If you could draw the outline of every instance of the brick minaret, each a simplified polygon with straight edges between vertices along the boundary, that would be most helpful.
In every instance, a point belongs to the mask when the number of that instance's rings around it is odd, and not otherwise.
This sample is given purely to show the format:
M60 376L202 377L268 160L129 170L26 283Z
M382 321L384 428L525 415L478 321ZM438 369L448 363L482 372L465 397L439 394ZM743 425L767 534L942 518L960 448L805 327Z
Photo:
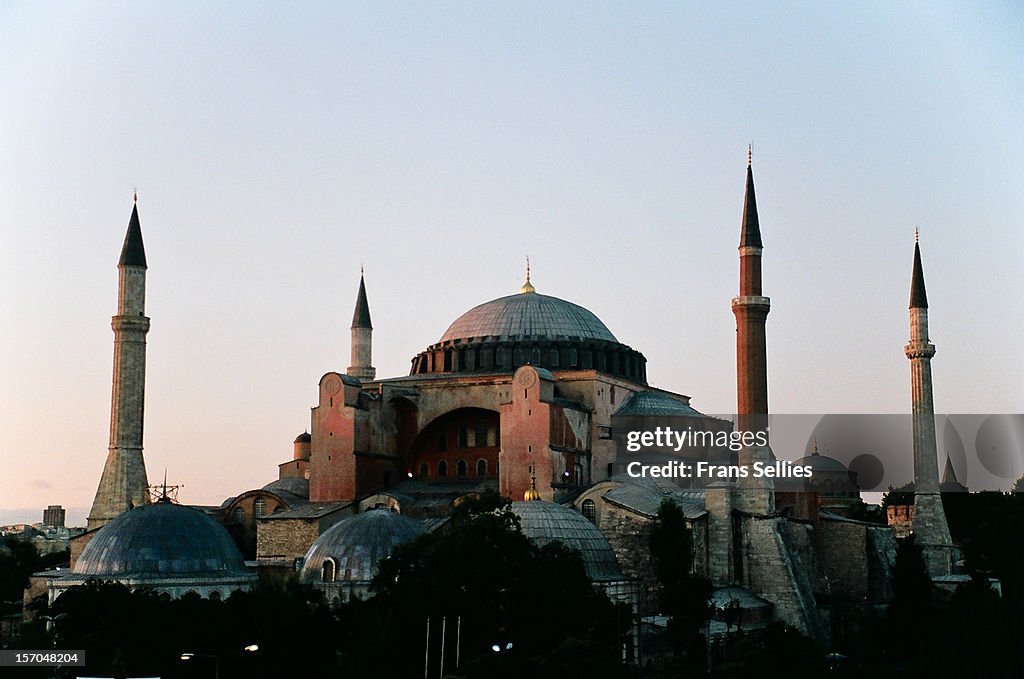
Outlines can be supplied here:
M911 363L911 381L913 424L914 484L915 492L914 512L912 525L915 543L923 548L930 575L945 575L950 573L952 552L950 535L940 495L931 371L930 362L935 353L935 346L929 342L928 325L928 305L919 245L916 236L910 299L910 341L904 350Z
M151 320L145 316L145 281L147 266L136 202L133 209L119 260L118 310L111 323L115 337L114 348L110 434L108 455L94 501L87 520L87 528L91 530L103 526L123 512L148 502L147 478L143 456L143 430L146 338Z
M762 294L761 258L763 249L755 195L750 148L748 148L746 183L739 248L740 269L739 274L739 295L732 300L732 309L736 318L737 394L737 431L767 431L768 397L766 347L766 319L770 309L770 299ZM737 508L752 513L768 513L774 510L773 486L770 480L758 481L738 484ZM756 461L766 462L774 459L770 448L745 448L739 455L741 464L750 464Z
M356 378L363 382L372 381L375 377L375 368L371 366L372 344L372 325L362 271L351 328L351 360L352 364L346 371L348 375Z

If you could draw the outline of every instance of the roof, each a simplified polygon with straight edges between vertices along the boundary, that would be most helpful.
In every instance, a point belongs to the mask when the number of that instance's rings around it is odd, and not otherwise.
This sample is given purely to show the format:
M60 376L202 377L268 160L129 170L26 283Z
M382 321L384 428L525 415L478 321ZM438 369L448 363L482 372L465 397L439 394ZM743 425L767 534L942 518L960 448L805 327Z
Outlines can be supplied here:
M379 562L388 556L399 545L410 541L426 532L422 524L397 512L384 509L374 509L347 518L334 525L317 538L306 553L300 579L309 582L320 581L323 565L329 559L333 559L335 580L362 582L372 580Z
M589 310L570 302L554 297L531 292L515 294L499 298L474 307L454 321L441 338L441 342L472 338L490 337L499 338L524 337L553 339L570 338L599 340L619 342L599 318Z
M137 204L134 204L128 228L123 245L118 266L138 266L143 268L147 268L147 264L142 237L140 223L137 208Z
M748 161L746 180L746 191L744 201L741 231L740 247L763 247L759 224L751 165Z
M633 394L612 414L617 415L675 416L698 416L703 417L705 416L682 401L661 392L651 391L641 391Z
M280 496L287 501L290 506L294 506L293 498L303 502L308 502L309 496L309 483L308 479L298 478L285 478L273 481L263 486L262 490L268 491Z
M276 512L268 516L261 517L261 520L304 519L316 519L330 514L351 505L353 503L345 502L322 502L316 503L303 504L284 511Z
M751 609L770 608L774 605L765 599L757 595L745 588L738 586L727 586L714 589L711 594L710 601L715 608L724 609L733 601L737 602L742 609Z
M923 272L919 243L915 242L913 269L910 296L909 308L922 308L927 309L928 305Z
M603 494L603 499L648 517L656 517L662 501L669 499L676 503L683 511L685 518L690 520L698 518L706 514L704 495L702 490L687 490L677 489L667 493L658 491L650 487L630 483L626 483Z
M519 517L522 533L542 546L552 542L560 542L569 548L580 552L588 576L595 581L607 581L624 579L610 544L598 528L580 513L562 505L544 501L518 501L511 504L512 511Z
M372 329L372 325L367 297L365 287L364 278L361 274L356 304L354 311L352 323L352 328L363 328Z
M157 576L162 577L219 575L246 572L242 556L225 528L199 509L167 502L158 502L128 510L100 529L86 546L71 572L76 576L121 577Z

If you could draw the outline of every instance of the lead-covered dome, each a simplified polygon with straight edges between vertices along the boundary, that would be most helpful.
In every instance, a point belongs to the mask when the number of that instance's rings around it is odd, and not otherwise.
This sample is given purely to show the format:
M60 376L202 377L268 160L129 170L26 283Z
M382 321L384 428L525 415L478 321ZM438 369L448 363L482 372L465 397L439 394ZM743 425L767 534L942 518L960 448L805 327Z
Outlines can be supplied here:
M446 330L439 341L413 358L410 374L479 372L508 374L524 364L555 371L578 370L594 370L630 380L639 384L646 384L646 360L640 352L620 343L608 328L594 313L579 305L553 296L538 294L528 278L520 292L483 303L462 314Z
M374 576L378 563L389 555L399 545L412 540L425 532L422 523L387 509L374 509L347 518L334 525L317 538L306 553L301 574L302 581L321 583L368 583Z
M199 509L167 502L159 502L138 507L123 513L98 531L85 548L72 569L75 576L94 576L113 579L130 578L208 577L247 573L242 556L226 529Z
M439 342L474 338L515 339L519 338L548 339L587 339L617 342L616 338L601 320L586 308L556 297L534 293L520 293L495 299L472 308L454 321L441 338Z
M518 501L512 503L511 509L519 517L522 533L540 545L557 541L572 549L580 552L588 576L594 581L605 581L620 580L624 577L609 542L598 528L580 513L566 506L544 501Z

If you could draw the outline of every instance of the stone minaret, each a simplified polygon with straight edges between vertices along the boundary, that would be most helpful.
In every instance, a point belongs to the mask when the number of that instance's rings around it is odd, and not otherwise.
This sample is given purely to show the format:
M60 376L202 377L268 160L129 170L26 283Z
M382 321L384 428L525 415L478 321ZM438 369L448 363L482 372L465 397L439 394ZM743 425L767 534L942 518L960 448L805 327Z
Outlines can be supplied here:
M922 546L930 575L947 575L951 568L952 544L940 495L934 410L930 361L935 352L935 346L929 342L928 325L928 306L919 244L915 235L915 247L910 299L910 341L904 350L911 363L911 374L915 503L912 528L916 545Z
M372 325L365 287L364 277L361 271L360 283L351 328L351 360L352 364L347 370L347 374L358 379L363 382L372 381L375 377L375 368L371 366L372 343Z
M737 431L768 431L768 393L766 347L766 318L770 309L770 299L762 294L761 258L763 249L753 181L751 152L749 146L746 185L739 248L739 295L732 300L732 309L736 318L737 396ZM767 514L774 510L773 486L770 480L762 479L739 483L736 507L749 513ZM750 464L756 461L768 462L775 459L769 447L751 447L740 452L740 464Z
M136 202L133 209L119 260L118 310L111 323L115 335L113 367L110 435L107 459L87 523L88 530L101 527L125 511L148 502L147 478L143 456L143 430L146 338L151 320L145 316L145 281L147 266Z

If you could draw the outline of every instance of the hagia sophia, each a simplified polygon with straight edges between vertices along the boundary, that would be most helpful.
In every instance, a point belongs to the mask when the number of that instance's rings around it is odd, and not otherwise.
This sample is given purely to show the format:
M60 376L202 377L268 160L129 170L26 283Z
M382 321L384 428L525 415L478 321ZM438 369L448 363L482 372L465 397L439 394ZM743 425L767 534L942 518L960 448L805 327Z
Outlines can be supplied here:
M638 422L684 422L713 431L756 430L769 412L765 328L771 305L761 286L763 244L749 154L739 242L739 291L731 302L736 319L737 421L705 416L685 394L648 384L646 359L639 349L625 345L586 307L537 291L529 269L519 292L483 303L456 317L433 345L415 350L408 375L378 378L372 360L373 327L366 281L360 275L351 327L351 364L344 373L326 372L315 387L309 429L294 439L292 452L261 489L224 489L232 495L215 507L191 507L149 498L142 437L146 345L145 286L147 263L137 205L133 208L119 263L118 311L112 322L115 338L110 447L85 533L73 541L71 575L49 581L51 601L66 588L92 578L113 579L179 596L189 590L211 598L258 586L261 579L296 573L335 600L367 596L376 565L397 545L442 527L455 505L490 488L511 499L525 534L539 542L558 540L581 552L589 577L615 599L630 602L639 619L657 613L656 585L647 536L663 499L674 500L683 511L692 536L694 569L711 580L716 606L738 601L746 626L779 620L818 640L828 640L831 601L871 606L889 601L896 537L892 528L850 518L850 509L861 502L854 472L816 449L795 463L811 468L811 480L798 488L762 479L695 484L674 479L630 476L620 436ZM914 422L915 502L912 525L934 578L950 575L955 554L941 507L931 390L927 305L920 249L915 243L910 302L911 332L906 354L911 363ZM777 459L770 445L745 446L729 459L733 464L772 463ZM653 460L672 459L672 452L651 452Z

